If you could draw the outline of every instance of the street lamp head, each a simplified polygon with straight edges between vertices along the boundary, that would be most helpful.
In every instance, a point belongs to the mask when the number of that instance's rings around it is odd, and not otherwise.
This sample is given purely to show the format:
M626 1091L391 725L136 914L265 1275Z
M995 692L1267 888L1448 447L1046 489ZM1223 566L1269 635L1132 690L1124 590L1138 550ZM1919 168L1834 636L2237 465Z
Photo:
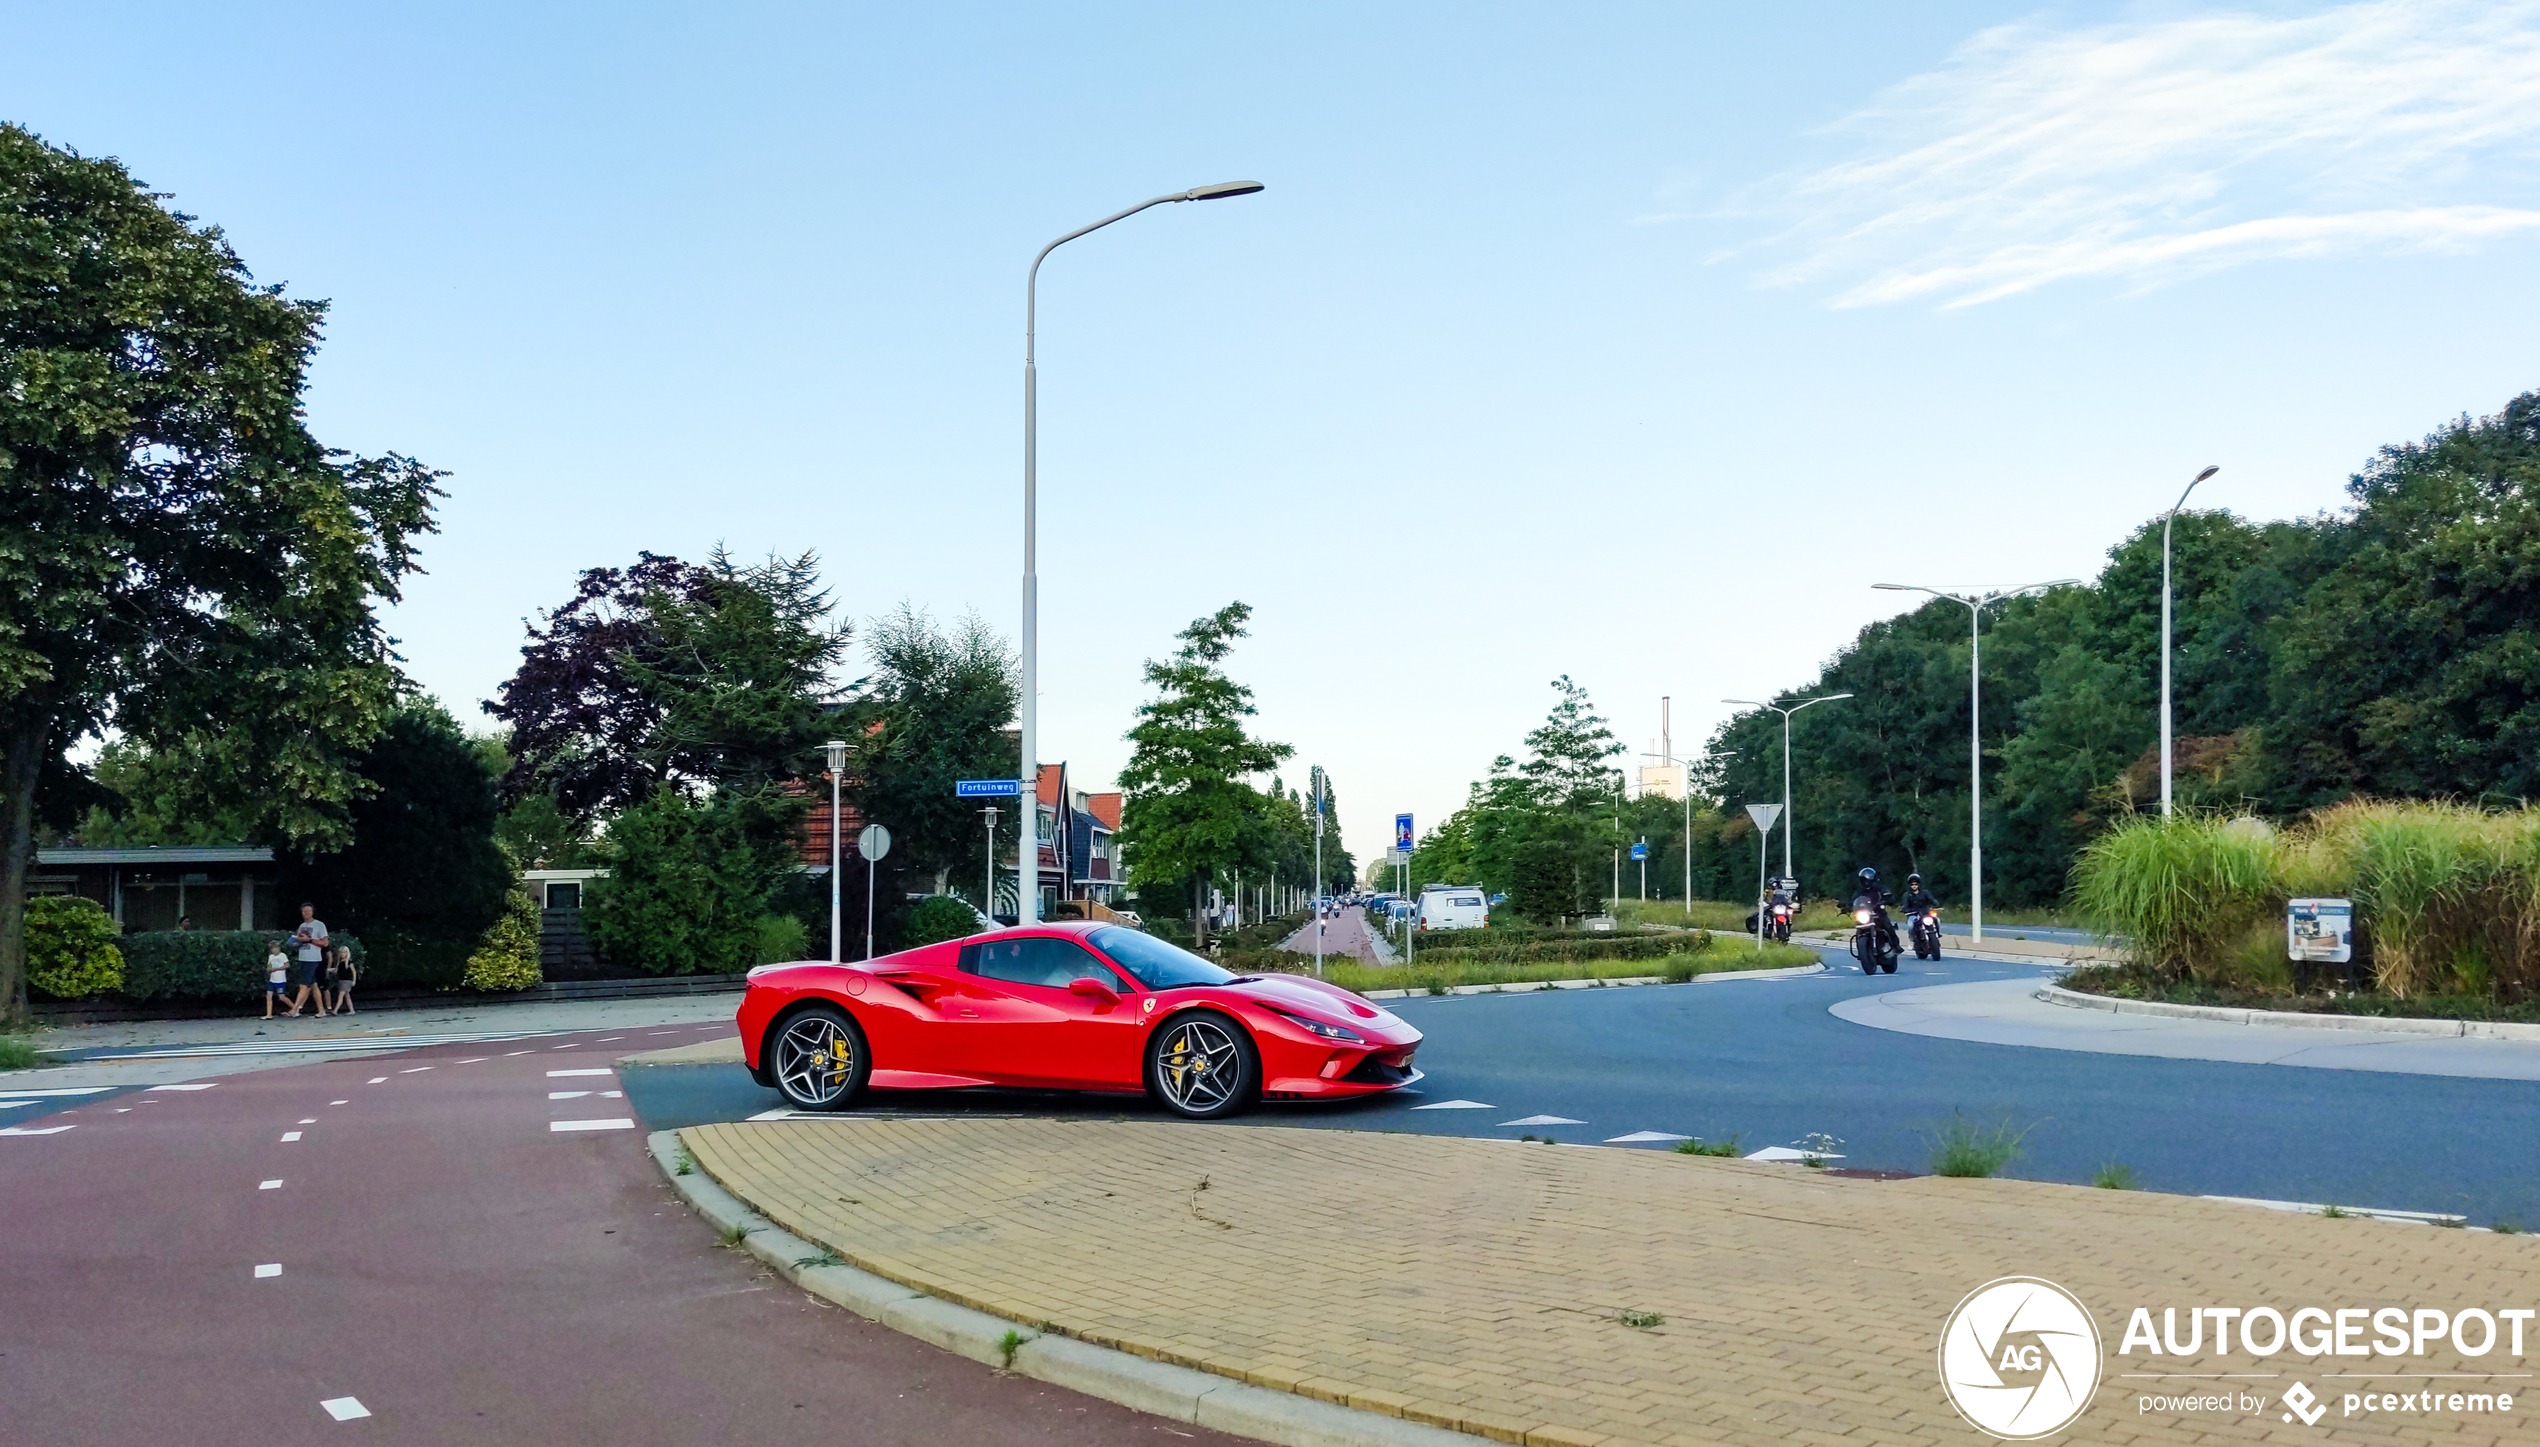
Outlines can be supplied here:
M1767 707L1771 706L1759 701L1729 698L1721 701L1725 703L1749 707Z
M1889 583L1874 583L1873 588L1877 590L1894 591L1920 591L1921 589L1908 585Z
M848 746L844 741L832 740L824 744L829 769L834 774L843 772Z
M2191 485L2207 480L2219 471L2218 465L2208 465L2196 475Z
M1188 201L1209 200L1259 193L1265 189L1263 183L1252 181L1233 181L1197 187L1186 192L1176 199Z

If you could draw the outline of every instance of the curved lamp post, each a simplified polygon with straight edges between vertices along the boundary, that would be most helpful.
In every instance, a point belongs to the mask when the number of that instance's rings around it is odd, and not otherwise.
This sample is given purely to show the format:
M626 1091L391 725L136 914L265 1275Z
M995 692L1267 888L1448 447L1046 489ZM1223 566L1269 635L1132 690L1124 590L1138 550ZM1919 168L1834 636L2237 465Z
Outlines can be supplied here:
M2164 818L2172 814L2172 720L2171 665L2172 599L2171 578L2171 529L2174 519L2195 487L2218 472L2218 465L2208 465L2191 480L2175 506L2164 515L2161 626L2162 630L2160 699L2160 763L2161 809Z
M1036 405L1036 317L1038 269L1047 256L1059 246L1155 206L1170 203L1219 199L1263 191L1262 183L1237 180L1154 197L1057 238L1037 253L1027 278L1027 333L1024 412L1024 563L1022 609L1019 751L1020 812L1024 825L1019 843L1018 925L1030 925L1038 920L1038 879L1037 738Z
M1793 871L1792 843L1794 831L1793 825L1791 775L1791 716L1807 707L1819 703L1851 698L1851 693L1812 697L1788 708L1766 702L1724 698L1724 703L1768 709L1781 714L1784 720L1784 751L1785 793L1781 823L1785 833L1785 878L1792 877Z
M1971 610L1971 938L1982 940L1980 677L1980 617L1984 607L2054 587L2077 584L2081 580L2069 578L1976 594L1961 594L1923 586L1887 583L1873 584L1876 589L1894 591L1919 591L1965 604Z

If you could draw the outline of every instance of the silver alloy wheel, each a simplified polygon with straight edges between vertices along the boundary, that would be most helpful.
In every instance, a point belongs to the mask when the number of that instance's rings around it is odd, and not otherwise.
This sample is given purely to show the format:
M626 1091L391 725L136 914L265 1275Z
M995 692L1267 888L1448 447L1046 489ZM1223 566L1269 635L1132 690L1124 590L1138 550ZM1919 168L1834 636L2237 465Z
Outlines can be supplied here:
M1226 1105L1244 1086L1241 1046L1225 1026L1205 1016L1189 1015L1171 1022L1156 1056L1156 1085L1174 1107L1193 1114L1206 1113Z
M854 1039L836 1018L814 1012L792 1021L779 1037L775 1052L775 1071L782 1094L797 1104L816 1107L831 1104L842 1096L855 1075L856 1059Z

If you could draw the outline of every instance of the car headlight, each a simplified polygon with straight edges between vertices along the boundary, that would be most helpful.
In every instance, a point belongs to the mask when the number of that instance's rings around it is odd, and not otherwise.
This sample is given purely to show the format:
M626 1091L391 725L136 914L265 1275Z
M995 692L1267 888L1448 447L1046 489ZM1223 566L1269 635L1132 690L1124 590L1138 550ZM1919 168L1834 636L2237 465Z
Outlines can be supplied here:
M1854 911L1857 924L1866 925L1871 922L1872 914L1870 910L1863 909Z
M1365 1043L1363 1036L1347 1027L1323 1022L1282 1010L1273 1010L1280 1017L1322 1038L1342 1043Z

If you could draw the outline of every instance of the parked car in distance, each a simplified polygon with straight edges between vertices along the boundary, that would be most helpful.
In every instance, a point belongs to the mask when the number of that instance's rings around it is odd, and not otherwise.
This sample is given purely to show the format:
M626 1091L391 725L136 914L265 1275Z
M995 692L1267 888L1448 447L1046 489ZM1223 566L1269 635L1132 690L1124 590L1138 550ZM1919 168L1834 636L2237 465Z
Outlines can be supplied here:
M1424 931L1479 928L1488 927L1489 906L1483 890L1478 886L1456 886L1430 885L1423 888L1418 905L1418 928Z

